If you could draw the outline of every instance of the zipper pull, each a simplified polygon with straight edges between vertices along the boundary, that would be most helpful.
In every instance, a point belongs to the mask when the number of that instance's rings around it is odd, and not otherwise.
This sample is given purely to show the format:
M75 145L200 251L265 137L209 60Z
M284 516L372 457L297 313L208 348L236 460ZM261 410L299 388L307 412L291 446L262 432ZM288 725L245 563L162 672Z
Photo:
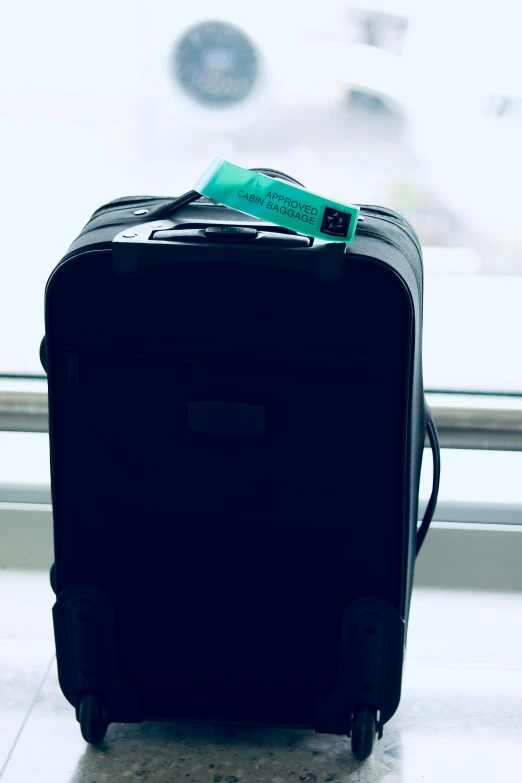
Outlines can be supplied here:
M69 384L79 384L79 359L77 351L71 348L68 348L64 351L67 358L68 368L68 380Z

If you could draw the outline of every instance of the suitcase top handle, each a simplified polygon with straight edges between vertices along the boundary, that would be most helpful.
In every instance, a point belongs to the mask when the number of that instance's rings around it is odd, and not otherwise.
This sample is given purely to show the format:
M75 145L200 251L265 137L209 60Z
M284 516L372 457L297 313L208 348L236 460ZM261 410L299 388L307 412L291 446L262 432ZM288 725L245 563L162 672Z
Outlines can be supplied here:
M164 205L161 212L162 216L167 217L171 215L179 209L201 198L202 194L195 190L191 190L172 200ZM250 171L263 174L270 178L283 180L302 188L306 187L293 177L281 171L269 168L251 168ZM161 217L158 213L157 217Z

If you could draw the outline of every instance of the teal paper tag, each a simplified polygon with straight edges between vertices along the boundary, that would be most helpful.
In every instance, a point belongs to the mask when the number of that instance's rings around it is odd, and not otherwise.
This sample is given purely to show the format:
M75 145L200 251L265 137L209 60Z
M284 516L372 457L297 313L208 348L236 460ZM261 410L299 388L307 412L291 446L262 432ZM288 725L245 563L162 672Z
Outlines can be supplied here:
M309 191L296 185L281 181L236 165L226 161L216 155L210 165L194 186L195 190L210 199L247 214L311 237L332 241L351 243L355 234L359 212L359 207L352 205L342 204Z

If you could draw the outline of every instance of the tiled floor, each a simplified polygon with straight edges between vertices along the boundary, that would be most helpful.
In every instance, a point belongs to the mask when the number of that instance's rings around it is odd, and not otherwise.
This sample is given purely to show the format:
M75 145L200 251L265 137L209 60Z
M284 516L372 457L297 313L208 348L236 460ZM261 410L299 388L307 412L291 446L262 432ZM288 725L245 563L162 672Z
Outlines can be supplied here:
M0 766L2 783L125 783L136 780L151 783L244 783L282 783L286 781L317 783L486 783L519 781L522 767L522 594L493 594L419 590L414 593L402 702L398 712L386 727L383 740L377 744L373 757L362 765L353 760L347 739L298 731L240 730L173 724L111 725L105 743L96 749L84 745L73 710L60 693L54 662L51 617L52 596L45 574L5 572L0 572Z

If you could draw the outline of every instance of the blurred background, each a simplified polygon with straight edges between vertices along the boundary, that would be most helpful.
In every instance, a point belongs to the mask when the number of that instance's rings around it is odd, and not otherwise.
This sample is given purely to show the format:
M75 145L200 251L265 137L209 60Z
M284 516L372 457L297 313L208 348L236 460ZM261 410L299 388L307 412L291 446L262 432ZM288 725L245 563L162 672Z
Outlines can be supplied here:
M513 366L512 349L503 339L518 329L522 275L519 184L522 180L522 65L519 35L522 12L516 3L500 0L491 6L443 0L360 0L356 3L336 0L296 4L288 1L171 3L164 0L93 0L88 4L49 0L45 3L11 4L5 9L1 35L0 130L1 211L4 221L0 275L0 373L41 374L37 349L43 330L43 292L48 275L92 213L101 203L126 194L176 195L190 189L215 152L244 166L270 166L291 173L309 188L342 201L385 205L401 212L414 224L424 248L427 278L425 356L427 384L439 388L522 391L522 371Z
M0 492L0 777L4 783L50 780L65 783L154 775L165 742L154 733L113 733L111 753L85 752L72 711L61 696L53 667L46 678L54 651L48 571L54 557L49 455L47 385L38 357L44 326L44 292L48 276L98 206L123 195L177 195L190 189L215 153L244 166L269 166L288 172L312 190L341 201L383 205L402 212L417 229L423 248L425 273L423 355L424 382L442 441L442 478L436 516L417 563L403 702L390 747L381 756L385 780L511 781L520 765L522 530L522 245L520 184L522 180L522 4L516 0L497 0L493 5L465 0L262 0L202 0L187 2L168 0L28 0L3 4L0 28ZM420 491L421 514L431 493L431 457L425 454ZM119 765L129 740L133 762L143 753L144 769ZM157 487L167 507L173 486ZM162 780L179 773L173 766L158 772Z

